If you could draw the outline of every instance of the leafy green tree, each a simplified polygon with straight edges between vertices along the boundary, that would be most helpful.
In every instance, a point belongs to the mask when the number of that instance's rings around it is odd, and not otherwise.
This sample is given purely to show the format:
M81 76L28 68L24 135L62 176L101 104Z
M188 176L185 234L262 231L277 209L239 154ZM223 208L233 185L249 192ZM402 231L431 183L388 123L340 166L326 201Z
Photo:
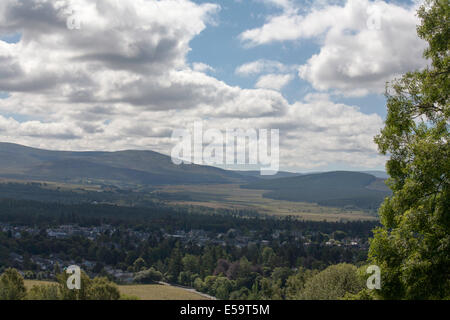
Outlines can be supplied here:
M171 281L176 281L180 272L183 270L182 257L180 250L177 246L172 252L168 265L168 280Z
M12 268L7 268L4 272L0 277L0 300L20 300L25 298L26 294L26 289L24 283L24 279L17 270Z
M265 247L262 252L262 255L263 265L268 267L272 268L276 265L277 259L277 257L274 251L271 247Z
M92 280L90 284L88 296L89 300L118 300L120 297L120 293L117 285L111 282L105 277L97 277Z
M181 271L178 277L178 283L183 285L191 287L193 286L195 281L199 276L199 274L195 274L189 271Z
M134 261L133 266L135 272L138 272L144 270L146 266L146 264L145 260L141 257L140 257Z
M259 291L259 285L258 287L259 278L258 281L255 281L251 289L251 291L248 297L249 300L260 300L262 299L261 295Z
M347 294L355 294L361 291L364 287L364 282L358 274L358 269L354 266L350 264L343 264L333 265L329 267L307 280L303 291L300 296L300 298L310 300L335 300L342 299Z
M61 271L61 269L58 262L56 262L54 266L54 271L55 275L60 273Z
M187 254L182 258L183 269L186 271L193 273L198 273L199 271L199 262L197 257L193 255Z
M71 275L64 271L56 276L58 284L60 295L62 300L89 300L89 289L92 281L87 274L83 271L81 271L81 278L80 289L74 289L72 290L67 287L67 280Z
M405 74L401 79L394 80L386 90L388 112L384 129L375 139L381 153L391 155L386 165L390 178L387 182L394 194L385 200L379 211L383 227L376 229L369 251L369 260L381 268L382 278L380 297L387 299L438 299L450 297L450 278L448 274L450 267L450 218L449 175L450 171L449 102L449 51L450 31L449 2L445 0L427 0L418 12L421 22L417 29L419 36L428 42L428 46L424 53L430 64L426 69Z
M206 291L205 285L203 281L200 277L197 277L194 281L193 287L194 287L197 291L202 292Z
M152 267L150 269L144 270L139 272L135 274L134 281L138 283L149 284L157 282L162 280L163 276L162 273L156 270Z
M335 239L339 241L343 240L347 235L345 232L338 230L333 233L334 240Z
M34 285L27 294L27 300L60 300L61 298L58 285L48 285L45 284L41 285Z
M67 280L70 275L65 272L57 275L59 294L59 298L62 300L118 300L120 297L120 293L117 286L104 277L98 277L91 280L86 273L82 271L81 274L81 284L80 289L68 289L67 284Z
M227 278L225 277L218 277L216 280L215 287L216 287L215 291L215 295L218 299L223 300L228 299L230 294L233 289L233 282Z
M207 276L204 280L203 285L203 289L209 294L213 296L216 294L216 279L219 277L215 276Z
M284 287L288 278L292 275L293 272L292 272L290 268L284 267L277 267L279 268L275 268L272 274L272 277L273 281L279 281L282 287Z
M259 283L260 289L258 293L261 300L281 300L282 298L281 285L281 280L275 281L277 280L272 280L268 278L260 278Z
M290 276L286 281L285 294L286 299L292 300L296 300L300 299L303 290L305 286L306 281L317 273L317 271L313 271L300 268L295 274Z
M230 300L247 300L251 293L249 289L245 287L242 287L241 289L233 291L230 295Z
M370 289L366 287L362 289L362 290L355 294L350 292L346 293L343 299L346 300L379 300L379 297L377 293L377 290ZM367 283L367 280L373 275L369 273L367 273L367 268L368 270L369 265L361 265L363 266L359 267L357 272L358 276L363 283Z

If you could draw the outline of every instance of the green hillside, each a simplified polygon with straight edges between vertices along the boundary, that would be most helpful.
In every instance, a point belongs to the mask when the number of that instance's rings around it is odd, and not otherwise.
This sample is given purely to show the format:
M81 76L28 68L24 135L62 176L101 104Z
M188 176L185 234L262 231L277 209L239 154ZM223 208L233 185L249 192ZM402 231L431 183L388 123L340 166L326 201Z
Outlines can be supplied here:
M380 187L381 184L379 179L372 175L364 173L354 172L336 171L338 172L331 172L305 175L301 176L261 181L241 186L241 188L268 190L264 197L273 199L303 202L312 202L327 206L335 206L339 207L352 206L364 209L376 209L387 195L389 195L389 189ZM371 186L376 184L376 188Z
M170 157L153 151L138 151L132 150L113 152L72 152L43 150L7 143L0 143L0 177L27 180L40 180L70 183L101 183L121 186L132 185L192 184L207 183L232 183L249 181L249 179L235 172L208 166L203 166L190 164L174 165Z
M266 180L271 180L279 178L293 177L303 175L300 173L288 172L284 171L280 171L273 175L261 175L261 172L256 170L257 171L235 171L238 173L243 176L248 177L252 177L256 179L254 180L261 180L259 179Z

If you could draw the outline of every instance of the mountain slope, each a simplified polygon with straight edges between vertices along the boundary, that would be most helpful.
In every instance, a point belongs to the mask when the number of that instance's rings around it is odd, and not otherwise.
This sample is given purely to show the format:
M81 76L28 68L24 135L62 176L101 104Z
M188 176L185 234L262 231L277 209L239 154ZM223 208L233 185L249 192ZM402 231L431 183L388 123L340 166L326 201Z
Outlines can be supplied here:
M0 177L27 180L40 180L77 183L89 181L99 183L119 185L130 185L134 184L145 185L172 184L228 183L241 183L247 181L254 181L235 172L208 166L190 164L174 165L170 157L151 151L138 151L132 150L113 152L78 152L42 150L9 143L0 143Z
M306 202L313 202L322 205L342 207L351 206L367 209L376 209L386 196L390 194L389 189L380 187L380 180L370 174L355 172L338 171L336 172L331 172L305 175L301 176L261 181L241 186L242 188L268 190L264 197L273 199ZM378 187L371 187L374 185Z
M243 176L257 178L254 180L271 180L279 178L293 177L302 175L301 173L297 173L284 171L280 171L273 175L261 175L261 171L234 171L237 173Z
M378 178L384 179L388 179L389 177L389 176L386 171L373 170L369 171L362 171L360 172L370 174Z

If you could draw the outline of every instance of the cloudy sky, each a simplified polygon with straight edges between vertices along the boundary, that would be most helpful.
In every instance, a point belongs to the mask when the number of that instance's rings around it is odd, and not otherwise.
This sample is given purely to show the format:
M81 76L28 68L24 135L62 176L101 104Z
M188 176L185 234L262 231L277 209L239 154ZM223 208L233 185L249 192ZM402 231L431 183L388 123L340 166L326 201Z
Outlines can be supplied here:
M426 63L421 56L425 45L415 34L417 1L321 0L232 0L215 1L159 0L0 0L0 141L58 150L102 150L149 149L169 154L173 144L171 134L174 129L189 128L195 121L202 120L206 128L272 128L280 130L280 162L283 169L305 171L347 169L384 169L385 158L378 155L373 139L383 125L386 109L383 95L385 83L407 71L424 67Z

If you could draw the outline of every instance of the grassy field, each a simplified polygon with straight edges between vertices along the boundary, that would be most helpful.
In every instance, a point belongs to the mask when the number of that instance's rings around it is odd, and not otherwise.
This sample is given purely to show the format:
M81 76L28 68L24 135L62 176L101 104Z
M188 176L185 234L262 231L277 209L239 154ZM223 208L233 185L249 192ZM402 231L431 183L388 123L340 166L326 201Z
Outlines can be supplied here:
M120 285L119 288L121 293L130 296L136 296L143 300L206 300L208 299L196 293L192 292L179 288L167 285Z
M159 192L173 196L163 200L169 204L184 205L189 205L213 208L240 209L253 210L263 214L282 216L294 216L300 219L317 221L364 220L377 220L377 217L362 210L323 206L313 203L271 199L262 197L268 190L246 189L240 188L240 184L209 184L207 185L175 185L154 187L153 192L141 191L144 199L146 194L150 201L158 197ZM80 192L84 191L97 192L102 190L101 186L91 185L82 185L46 182L47 184L42 188L55 190ZM370 188L375 189L381 188L381 182L377 180ZM0 178L0 183L17 182L16 180ZM128 205L122 200L113 202L119 205ZM35 181L37 182L44 183L44 181Z
M190 291L175 287L167 285L158 285L120 285L118 286L121 293L128 296L133 296L137 297L142 300L206 300L208 299L196 293ZM30 280L25 280L25 285L28 291L34 285L49 285L54 283L46 281Z
M301 219L310 220L321 221L325 220L329 221L350 220L376 220L377 218L362 210L347 210L342 208L326 207L311 203L269 199L262 196L267 191L263 190L243 189L238 185L228 184L224 185L189 185L161 186L157 190L169 193L193 194L193 201L171 201L172 203L188 205L195 205L213 208L227 208L252 209L264 214L283 216L294 216ZM200 198L197 196L201 194Z
M93 191L97 192L102 191L101 185L92 184L90 185L82 184L66 183L49 181L41 180L22 180L7 178L0 177L0 183L6 184L7 183L16 183L21 184L36 183L41 184L41 187L45 189L55 190L68 191L84 190L85 191Z

